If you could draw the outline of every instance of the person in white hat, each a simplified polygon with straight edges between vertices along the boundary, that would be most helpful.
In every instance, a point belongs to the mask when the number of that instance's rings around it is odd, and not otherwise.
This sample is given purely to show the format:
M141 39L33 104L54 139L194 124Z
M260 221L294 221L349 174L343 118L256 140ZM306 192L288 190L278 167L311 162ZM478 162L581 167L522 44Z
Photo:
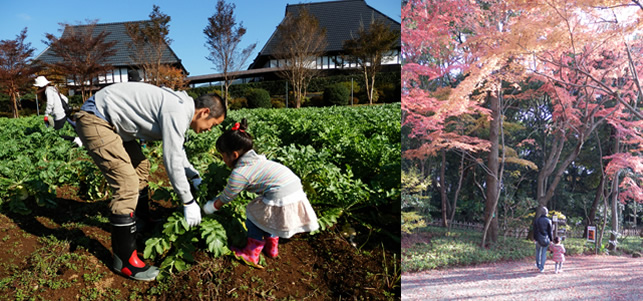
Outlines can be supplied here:
M69 122L75 129L75 122L68 118L61 102L69 103L67 97L61 94L56 87L52 85L50 81L47 80L45 76L38 76L35 80L34 86L38 88L37 93L40 98L44 98L46 101L46 106L44 114L44 120L47 127L52 126L56 130L62 129L66 122ZM75 142L80 147L82 144L81 140L77 137L63 136L64 139Z

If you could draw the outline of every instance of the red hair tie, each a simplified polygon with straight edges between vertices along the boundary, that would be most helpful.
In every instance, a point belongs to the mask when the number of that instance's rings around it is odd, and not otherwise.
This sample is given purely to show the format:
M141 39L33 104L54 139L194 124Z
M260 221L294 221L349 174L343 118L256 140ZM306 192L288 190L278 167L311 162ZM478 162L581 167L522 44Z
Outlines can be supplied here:
M235 123L233 127L230 129L233 131L239 130L241 132L245 132L244 130L240 130L240 123L236 122L238 123Z

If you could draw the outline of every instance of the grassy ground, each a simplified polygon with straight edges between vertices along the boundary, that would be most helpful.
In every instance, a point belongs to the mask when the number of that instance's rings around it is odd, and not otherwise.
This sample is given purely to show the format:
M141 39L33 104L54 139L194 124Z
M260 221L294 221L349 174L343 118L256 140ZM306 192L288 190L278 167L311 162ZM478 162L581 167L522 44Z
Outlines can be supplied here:
M509 260L519 260L534 256L534 243L523 238L520 239L500 236L497 242L486 248L479 247L482 240L482 233L473 231L459 230L448 231L444 228L436 227L427 227L416 230L413 234L403 234L402 243L402 255L401 264L403 272L410 272L450 267L471 265ZM594 254L594 243L588 243L584 238L568 238L563 243L567 251L567 255L572 256L582 254ZM643 251L641 237L629 237L619 241L619 251L611 253L615 255L630 254Z

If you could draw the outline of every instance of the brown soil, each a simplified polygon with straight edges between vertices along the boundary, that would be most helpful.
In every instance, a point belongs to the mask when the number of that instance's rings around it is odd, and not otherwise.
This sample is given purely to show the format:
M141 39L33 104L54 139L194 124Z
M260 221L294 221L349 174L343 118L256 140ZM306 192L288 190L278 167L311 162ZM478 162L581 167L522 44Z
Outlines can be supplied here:
M57 208L42 208L35 205L35 200L26 200L33 212L29 216L10 213L0 214L0 295L9 299L29 299L42 296L47 300L121 300L134 299L157 300L214 300L229 299L252 300L268 299L325 300L352 299L379 300L399 300L401 296L399 277L399 255L389 249L383 249L382 239L366 235L370 231L358 228L357 246L369 240L360 251L354 247L334 229L315 235L299 234L290 239L280 241L279 258L265 258L265 269L256 269L242 264L231 256L214 258L202 251L194 252L195 264L188 270L160 281L144 282L130 280L111 272L111 248L107 201L87 202L76 197L74 188L65 187L57 189ZM170 209L167 204L155 204L161 211ZM141 259L144 244L142 239L138 244Z

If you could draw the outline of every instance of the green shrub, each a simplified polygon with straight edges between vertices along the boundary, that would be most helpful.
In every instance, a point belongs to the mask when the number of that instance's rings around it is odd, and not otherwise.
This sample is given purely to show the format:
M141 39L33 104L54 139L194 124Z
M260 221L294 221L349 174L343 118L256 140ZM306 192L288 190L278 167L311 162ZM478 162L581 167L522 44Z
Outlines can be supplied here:
M330 76L313 78L307 87L308 93L323 92L325 88L331 85L340 83L348 88L350 95L351 83L351 79L353 79L353 95L354 99L353 104L362 103L368 103L364 89L364 79L362 75L356 74L343 74ZM285 96L286 86L290 92L288 107L294 107L294 97L292 97L292 85L285 80L273 80L268 81L234 84L229 87L230 99L240 98L244 97L249 89L262 89L267 91L270 95L274 96L278 95ZM375 87L380 90L376 95L382 95L380 102L399 102L401 98L401 87L400 72L381 72L376 75ZM193 88L188 89L188 94L194 98L215 91L219 92L221 88L220 84L213 86L209 86L205 85L201 87ZM312 102L302 101L302 106L315 106Z
M71 96L68 97L69 103L73 108L79 108L83 103L82 95L78 94Z
M578 255L588 253L593 253L592 249L594 248L594 243L588 243L586 239L582 238L571 238L567 237L562 243L566 250L566 255L572 256L573 255Z
M410 212L401 212L401 228L402 232L408 233L412 233L416 229L426 227L426 223L423 217L419 215L415 210Z
M352 88L353 94L353 96L361 92L361 87L358 81L352 81L354 82L349 81L345 81L340 83L340 84L344 85L349 91L350 92Z
M400 86L399 84L391 83L386 83L382 85L381 86L381 92L379 100L384 103L388 103L399 102L401 101L401 94Z
M324 100L323 95L316 95L311 97L310 98L310 103L308 104L309 106L318 107L322 107L326 106L326 104Z
M283 97L273 97L275 98L271 98L271 102L272 108L285 108L286 104L285 103L285 98Z
M217 95L221 95L221 87L219 86L206 86L202 87L192 88L188 90L187 91L188 95L195 99L202 95L208 94L211 93L216 93Z
M430 232L432 236L430 244L416 244L408 248L402 249L401 265L404 272L410 272L457 266L477 264L505 260L521 260L533 256L534 248L533 242L528 241L524 239L510 238L499 238L498 242L489 246L489 248L480 248L480 244L482 236L481 232L466 230L453 230L449 231L445 228L433 227L426 227L421 230Z
M249 108L271 108L272 106L269 92L263 89L249 89L245 95L247 102Z
M363 93L358 96L359 98L359 103L369 104L369 102L368 95L365 93ZM374 92L373 99L372 103L377 103L379 99L379 93L377 89L375 89Z
M233 110L237 110L248 107L247 101L246 98L240 97L242 98L233 98L229 99L228 106L229 109Z
M350 94L350 90L346 88L343 84L339 83L337 84L329 85L324 89L323 98L324 103L330 105L337 105L341 106L346 105L349 103Z

